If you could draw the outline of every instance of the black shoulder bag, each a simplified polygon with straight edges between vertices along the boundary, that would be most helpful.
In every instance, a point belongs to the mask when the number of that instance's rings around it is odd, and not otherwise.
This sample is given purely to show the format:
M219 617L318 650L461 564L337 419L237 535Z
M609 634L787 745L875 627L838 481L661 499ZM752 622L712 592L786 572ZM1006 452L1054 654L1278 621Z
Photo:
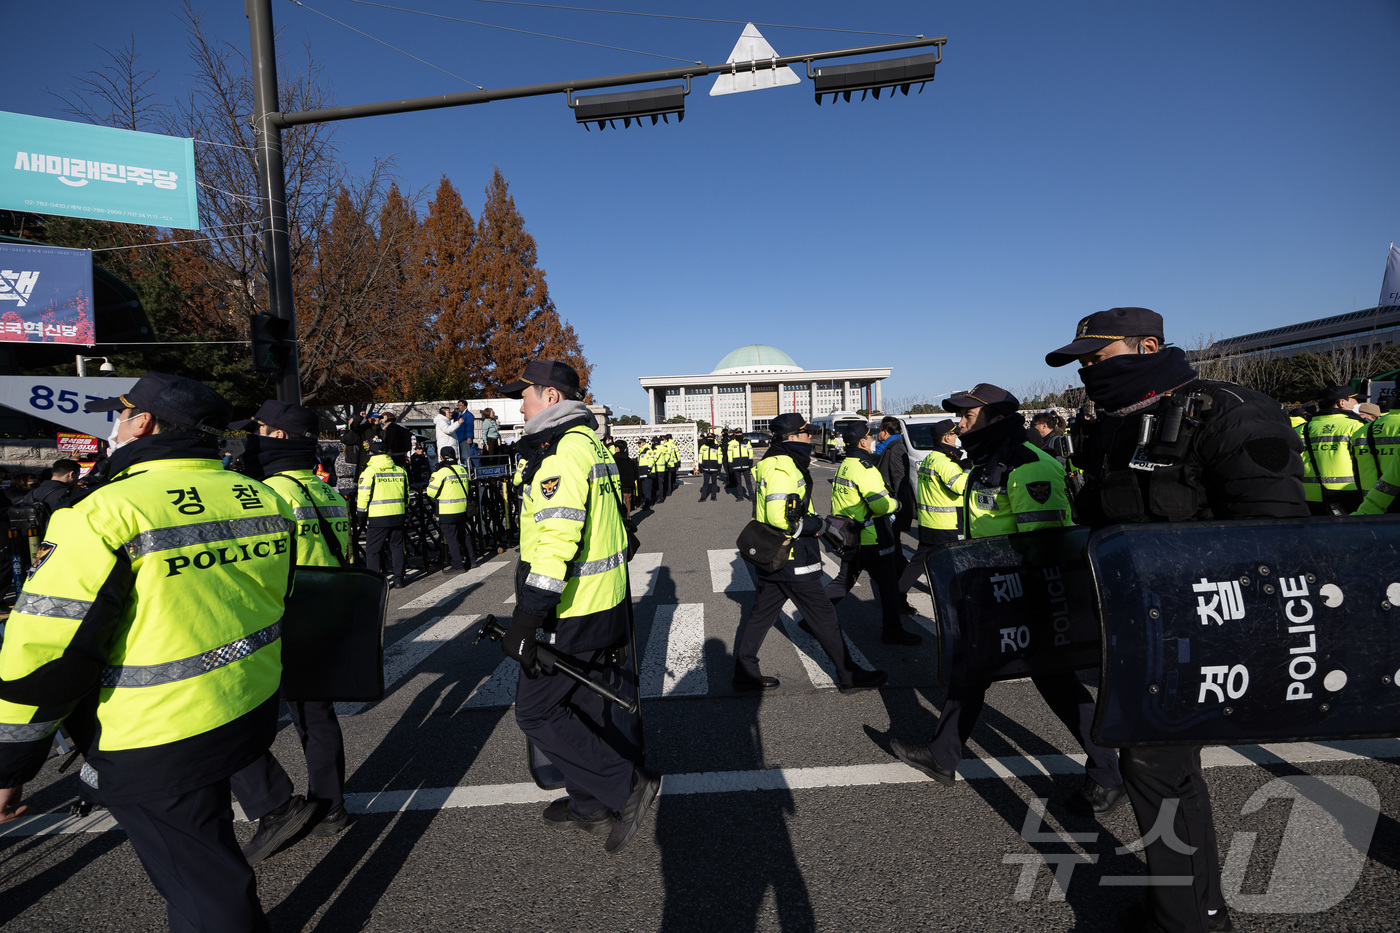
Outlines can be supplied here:
M383 653L388 584L384 575L351 566L332 528L306 485L293 477L281 473L303 490L316 513L322 533L339 567L296 566L293 588L285 603L282 624L282 697L294 701L375 701L384 697Z
M795 531L807 513L811 498L812 484L809 479L806 484L806 495L802 498L793 532L787 533L757 519L751 519L738 536L736 543L740 556L760 570L767 573L779 572L786 564Z

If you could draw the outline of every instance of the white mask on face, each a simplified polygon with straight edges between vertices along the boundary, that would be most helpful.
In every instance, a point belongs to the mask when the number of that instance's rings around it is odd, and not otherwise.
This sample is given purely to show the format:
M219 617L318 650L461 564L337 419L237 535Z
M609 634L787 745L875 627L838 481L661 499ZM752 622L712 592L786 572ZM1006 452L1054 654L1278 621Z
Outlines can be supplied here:
M119 449L131 443L134 438L130 438L125 441L118 441L118 433L120 424L127 422L139 416L139 414L125 419L116 419L107 440L109 447L108 456L114 453Z

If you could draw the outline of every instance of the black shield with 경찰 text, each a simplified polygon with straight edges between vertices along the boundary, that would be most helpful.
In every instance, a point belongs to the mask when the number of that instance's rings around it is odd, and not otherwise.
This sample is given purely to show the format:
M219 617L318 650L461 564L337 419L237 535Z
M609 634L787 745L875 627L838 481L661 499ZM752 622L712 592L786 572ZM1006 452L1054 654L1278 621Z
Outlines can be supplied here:
M976 683L1094 667L1099 661L1099 626L1093 615L1093 590L1082 552L1090 532L1085 528L1062 528L954 542L929 553L925 566L932 589L939 655L938 670L943 683Z
M1114 526L1092 537L1086 554L1094 577L1103 629L1104 652L1094 738L1107 746L1233 744L1400 736L1400 516L1355 517Z

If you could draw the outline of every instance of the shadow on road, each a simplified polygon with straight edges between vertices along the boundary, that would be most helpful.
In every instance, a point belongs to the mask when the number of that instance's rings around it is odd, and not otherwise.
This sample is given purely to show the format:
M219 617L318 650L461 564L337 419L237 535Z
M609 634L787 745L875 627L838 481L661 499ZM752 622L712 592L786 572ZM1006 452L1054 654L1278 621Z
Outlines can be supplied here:
M661 850L665 900L660 928L665 933L756 930L760 925L760 913L770 890L775 901L778 928L786 932L815 930L813 909L807 887L795 855L786 817L796 811L793 795L788 789L762 792L662 794L655 814L657 843ZM746 715L733 717L732 733L725 738L739 768L765 769L759 712L762 696L736 698ZM708 639L705 646L706 657L723 657L725 662L718 670L732 670L733 659L720 639Z

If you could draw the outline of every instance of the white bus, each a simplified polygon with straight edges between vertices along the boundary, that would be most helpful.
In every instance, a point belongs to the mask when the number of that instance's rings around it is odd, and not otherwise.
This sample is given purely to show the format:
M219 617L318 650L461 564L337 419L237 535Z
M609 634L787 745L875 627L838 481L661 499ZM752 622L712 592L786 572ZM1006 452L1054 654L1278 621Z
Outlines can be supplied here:
M841 433L848 424L868 424L867 417L851 411L834 411L826 415L809 420L814 430L812 438L813 455L837 462L844 456L844 444L841 439Z

